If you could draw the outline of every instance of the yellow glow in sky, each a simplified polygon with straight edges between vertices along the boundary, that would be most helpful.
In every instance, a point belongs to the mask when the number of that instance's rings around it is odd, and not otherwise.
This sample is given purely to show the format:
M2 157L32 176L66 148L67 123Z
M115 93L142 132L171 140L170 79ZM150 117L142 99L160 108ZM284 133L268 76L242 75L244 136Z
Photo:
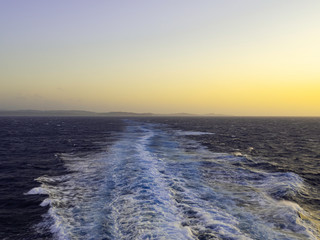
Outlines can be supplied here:
M82 2L75 4L60 2L45 3L41 1L31 1L18 8L14 3L0 3L0 24L4 34L0 41L0 65L0 109L77 109L99 111L126 111L164 113L183 112L206 114L211 113L242 115L320 116L320 1L246 1L186 1L150 3L150 1L112 3L108 1L93 4Z

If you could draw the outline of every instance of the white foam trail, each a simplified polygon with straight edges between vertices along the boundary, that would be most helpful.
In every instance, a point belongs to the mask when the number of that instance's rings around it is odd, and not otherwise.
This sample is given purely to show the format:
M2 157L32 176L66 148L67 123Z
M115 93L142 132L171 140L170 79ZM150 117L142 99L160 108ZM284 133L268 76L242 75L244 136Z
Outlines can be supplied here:
M302 179L294 173L268 173L247 168L234 164L243 161L243 157L238 157L226 154L213 153L202 147L197 142L184 138L182 134L173 135L162 126L128 121L128 126L125 132L117 137L117 141L106 151L83 157L72 155L61 155L70 173L64 176L54 177L45 176L37 179L42 183L41 187L30 190L27 194L49 194L48 198L40 204L44 206L50 205L49 216L54 223L50 223L50 229L57 239L252 239L317 239L317 232L313 223L305 219L310 215L296 203L281 200L282 196L304 191L304 184Z
M155 159L151 156L150 152L146 150L146 146L150 139L154 136L153 132L140 128L132 131L142 132L141 138L133 144L130 138L118 142L113 149L117 154L117 158L122 166L124 173L123 175L121 170L114 175L115 183L119 186L116 193L116 200L112 204L113 217L118 232L117 239L129 239L133 237L132 234L140 239L151 237L158 239L192 239L189 228L181 226L181 217L173 199L166 183L159 170L165 167L161 166L162 162ZM124 178L130 177L125 174L127 174L132 170L139 173L139 175L131 177L129 185L123 185ZM135 218L129 217L132 215L141 219L137 223ZM130 153L132 154L130 158L126 159ZM124 146L128 147L124 152ZM121 164L121 159L125 159ZM125 208L123 208L123 203L125 203ZM131 194L124 194L124 192L129 193Z

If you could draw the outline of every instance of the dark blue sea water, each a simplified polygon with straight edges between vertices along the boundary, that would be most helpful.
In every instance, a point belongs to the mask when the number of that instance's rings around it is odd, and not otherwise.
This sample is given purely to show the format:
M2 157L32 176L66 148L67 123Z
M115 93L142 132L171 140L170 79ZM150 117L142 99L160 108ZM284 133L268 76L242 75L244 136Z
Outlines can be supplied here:
M159 118L135 118L35 117L1 117L0 122L0 239L320 239L320 118Z

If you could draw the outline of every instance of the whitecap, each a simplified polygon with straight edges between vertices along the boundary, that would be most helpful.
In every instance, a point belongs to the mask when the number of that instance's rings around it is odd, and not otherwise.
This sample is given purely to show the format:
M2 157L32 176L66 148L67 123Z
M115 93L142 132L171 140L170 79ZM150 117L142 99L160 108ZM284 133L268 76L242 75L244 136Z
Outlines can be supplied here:
M33 188L23 195L39 195L37 194L42 195L46 195L48 194L47 190L42 187L37 187Z
M51 204L51 200L48 198L44 200L43 200L40 205L42 207L43 207L47 206Z
M193 136L208 135L213 135L216 134L212 132L208 132L194 131L185 131L177 130L176 133L176 135L183 136Z

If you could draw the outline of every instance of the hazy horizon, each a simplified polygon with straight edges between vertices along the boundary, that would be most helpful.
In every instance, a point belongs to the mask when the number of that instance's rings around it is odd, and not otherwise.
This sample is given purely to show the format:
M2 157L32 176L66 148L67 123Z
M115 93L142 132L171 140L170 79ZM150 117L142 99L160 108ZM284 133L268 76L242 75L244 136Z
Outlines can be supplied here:
M206 114L213 113L225 115L246 116L320 116L320 44L320 2L315 0L304 2L296 0L271 1L256 1L252 0L238 1L170 1L152 2L143 0L139 1L100 1L90 2L73 0L48 2L38 0L22 1L13 0L0 2L0 26L3 34L0 40L0 110L22 110L26 109L45 110L78 110L100 112L149 112L158 114L177 113Z

